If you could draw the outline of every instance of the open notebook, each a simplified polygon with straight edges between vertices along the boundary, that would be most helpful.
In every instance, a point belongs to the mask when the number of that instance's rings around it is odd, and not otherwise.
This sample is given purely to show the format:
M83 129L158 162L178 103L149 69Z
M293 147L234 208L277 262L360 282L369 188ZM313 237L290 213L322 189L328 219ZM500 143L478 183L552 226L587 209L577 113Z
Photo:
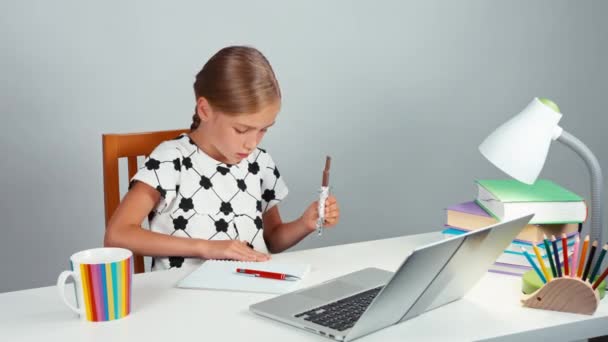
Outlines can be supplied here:
M289 292L298 288L300 281L289 281L255 277L248 276L236 273L236 268L246 268L258 270L289 274L302 278L310 271L310 265L306 264L293 264L281 263L271 260L263 262L247 262L216 260L207 260L198 268L177 283L177 287L182 288L191 288L206 289L253 292L274 293L280 294Z

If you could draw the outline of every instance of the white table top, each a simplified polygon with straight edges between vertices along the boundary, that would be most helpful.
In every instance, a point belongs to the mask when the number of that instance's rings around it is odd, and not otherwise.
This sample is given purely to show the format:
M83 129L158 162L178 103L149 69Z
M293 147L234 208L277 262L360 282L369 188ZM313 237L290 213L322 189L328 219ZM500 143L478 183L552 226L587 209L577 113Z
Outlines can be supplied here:
M134 277L132 311L128 317L117 321L94 323L80 321L62 302L54 286L0 294L0 340L5 341L175 341L179 340L218 341L331 341L323 337L256 315L248 310L249 305L269 298L274 295L254 293L177 289L175 283L193 269L187 268L141 274ZM552 339L556 341L581 339L608 334L608 306L603 300L594 316L580 315L523 308L520 304L520 279L516 277L487 273L465 298L423 314L413 319L361 338L360 341L448 340L454 341L486 340L490 339L525 341ZM302 282L302 286L309 286L366 267L377 267L392 271L396 270L406 253L415 247L442 238L439 233L423 234L286 253L274 255L274 259L286 262L312 264L312 270Z

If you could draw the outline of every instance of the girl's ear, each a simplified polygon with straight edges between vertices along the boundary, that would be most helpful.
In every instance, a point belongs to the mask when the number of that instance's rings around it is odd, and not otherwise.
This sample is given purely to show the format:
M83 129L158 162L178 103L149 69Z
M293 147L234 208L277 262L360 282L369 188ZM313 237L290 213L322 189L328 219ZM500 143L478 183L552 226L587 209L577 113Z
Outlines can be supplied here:
M196 104L197 112L197 113L202 122L205 122L210 120L213 115L213 111L207 100L203 97L199 97L197 100L197 106Z

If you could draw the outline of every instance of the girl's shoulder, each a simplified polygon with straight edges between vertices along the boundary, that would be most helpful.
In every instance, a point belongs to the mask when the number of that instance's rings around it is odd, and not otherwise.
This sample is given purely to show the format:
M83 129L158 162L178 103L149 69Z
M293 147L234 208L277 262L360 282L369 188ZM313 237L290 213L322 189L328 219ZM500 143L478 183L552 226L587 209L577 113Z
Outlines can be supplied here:
M186 133L183 133L178 136L170 140L167 140L158 145L153 151L150 155L177 156L183 157L193 154L191 153L197 149L196 145Z
M251 159L259 164L264 167L270 166L274 166L274 162L271 156L267 151L268 150L258 147L257 147L255 152L250 156L250 161L251 163Z
M269 153L264 149L258 147L256 151L251 156L255 161L253 168L259 168L259 170L262 170L262 177L268 177L277 179L281 177L279 170L275 162ZM251 159L249 162L250 171L252 166Z

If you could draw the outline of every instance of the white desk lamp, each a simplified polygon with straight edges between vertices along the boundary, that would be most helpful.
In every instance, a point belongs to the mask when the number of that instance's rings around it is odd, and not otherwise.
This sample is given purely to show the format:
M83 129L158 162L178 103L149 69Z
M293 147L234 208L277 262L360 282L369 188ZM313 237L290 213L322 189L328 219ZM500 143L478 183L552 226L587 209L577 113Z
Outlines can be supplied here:
M561 128L558 123L562 116L557 105L550 100L534 98L530 104L521 112L500 126L485 139L479 147L480 153L501 170L512 177L524 183L533 184L536 180L545 162L551 141L557 140L574 150L585 162L590 170L591 180L591 221L590 234L591 241L597 240L602 247L603 243L602 199L603 179L599 162L587 146L578 139Z

